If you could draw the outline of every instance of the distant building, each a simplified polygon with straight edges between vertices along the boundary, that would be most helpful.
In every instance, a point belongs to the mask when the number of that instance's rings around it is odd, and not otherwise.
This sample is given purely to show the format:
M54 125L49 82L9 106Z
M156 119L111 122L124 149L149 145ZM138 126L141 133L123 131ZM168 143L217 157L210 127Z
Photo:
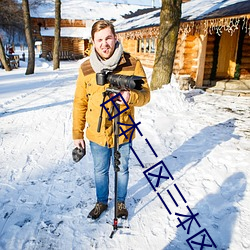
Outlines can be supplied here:
M77 20L73 20L61 19L61 39L60 43L61 59L69 59L70 55L74 55L74 58L79 59L84 57L88 47L89 43L90 33L90 28L87 26L92 24L92 21ZM33 36L36 42L39 41L41 42L41 57L48 58L52 56L53 49L54 43L54 28L55 18L36 18L32 17L33 32Z
M61 33L60 56L61 59L69 59L73 58L78 59L90 54L91 31L92 23L99 19L106 19L114 21L122 15L127 14L140 8L147 8L143 6L124 4L117 4L105 2L101 2L76 0L62 0L61 9ZM54 45L54 33L55 15L54 11L55 7L51 1L41 5L36 9L31 10L31 17L34 41L41 41L41 57L51 59Z

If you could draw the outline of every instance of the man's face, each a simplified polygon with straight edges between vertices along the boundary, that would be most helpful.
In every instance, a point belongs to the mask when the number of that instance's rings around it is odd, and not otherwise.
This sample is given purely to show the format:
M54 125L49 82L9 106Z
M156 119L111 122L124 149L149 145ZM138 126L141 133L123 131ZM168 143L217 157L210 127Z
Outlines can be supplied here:
M106 28L99 31L94 34L94 41L93 41L95 48L96 52L100 55L102 59L108 59L112 56L115 49L115 45L117 40L116 38L109 27Z

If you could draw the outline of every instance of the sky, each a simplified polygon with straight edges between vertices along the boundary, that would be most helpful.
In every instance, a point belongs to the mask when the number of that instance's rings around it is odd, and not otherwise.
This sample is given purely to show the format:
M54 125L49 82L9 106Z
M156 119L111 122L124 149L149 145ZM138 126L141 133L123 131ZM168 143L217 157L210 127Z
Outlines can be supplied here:
M114 171L110 168L110 185L109 208L97 222L90 222L86 217L95 204L95 189L93 171L93 162L88 140L86 138L86 155L79 163L74 163L72 159L73 144L71 131L72 125L72 106L78 69L84 60L61 62L59 70L53 71L53 64L36 55L35 74L25 75L27 62L20 61L20 67L7 73L0 68L0 250L49 250L90 250L94 249L147 250L190 250L189 243L197 250L193 242L201 243L204 236L205 244L212 244L211 249L215 249L243 250L250 249L249 233L250 229L250 180L250 98L210 94L198 89L179 90L178 81L173 77L170 84L151 92L151 101L145 106L136 108L136 122L142 122L139 126L142 136L138 132L132 146L138 157L131 153L130 160L130 176L126 204L129 214L128 221L119 221L124 227L118 229L112 240L110 237L114 215ZM182 225L188 228L188 223L184 224L184 216L190 215L190 211L196 215L197 224L194 220L188 233ZM145 68L149 84L153 70ZM159 175L169 177L157 179ZM16 48L16 53L24 53Z

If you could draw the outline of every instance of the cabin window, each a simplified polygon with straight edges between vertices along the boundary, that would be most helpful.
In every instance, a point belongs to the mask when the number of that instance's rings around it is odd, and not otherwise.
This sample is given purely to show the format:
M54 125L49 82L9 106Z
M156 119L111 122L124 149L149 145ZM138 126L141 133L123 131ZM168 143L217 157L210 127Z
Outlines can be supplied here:
M143 39L138 39L137 42L137 52L140 53L155 53L155 38L141 38Z
M138 53L142 53L143 51L143 46L144 48L143 43L143 39L138 39L137 42L137 51Z
M151 39L150 44L150 53L155 53L155 38L151 38L150 41Z

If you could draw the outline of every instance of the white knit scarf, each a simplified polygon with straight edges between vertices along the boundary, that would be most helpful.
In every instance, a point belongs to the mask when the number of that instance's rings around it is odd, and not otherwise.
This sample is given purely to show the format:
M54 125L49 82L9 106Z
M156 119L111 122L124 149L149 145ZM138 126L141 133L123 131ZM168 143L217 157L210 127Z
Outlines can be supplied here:
M102 59L98 54L93 45L92 51L90 55L90 63L93 69L96 73L100 73L103 69L106 69L112 71L116 68L119 62L123 52L123 48L120 42L117 41L115 45L115 49L113 54L109 59L105 60Z

